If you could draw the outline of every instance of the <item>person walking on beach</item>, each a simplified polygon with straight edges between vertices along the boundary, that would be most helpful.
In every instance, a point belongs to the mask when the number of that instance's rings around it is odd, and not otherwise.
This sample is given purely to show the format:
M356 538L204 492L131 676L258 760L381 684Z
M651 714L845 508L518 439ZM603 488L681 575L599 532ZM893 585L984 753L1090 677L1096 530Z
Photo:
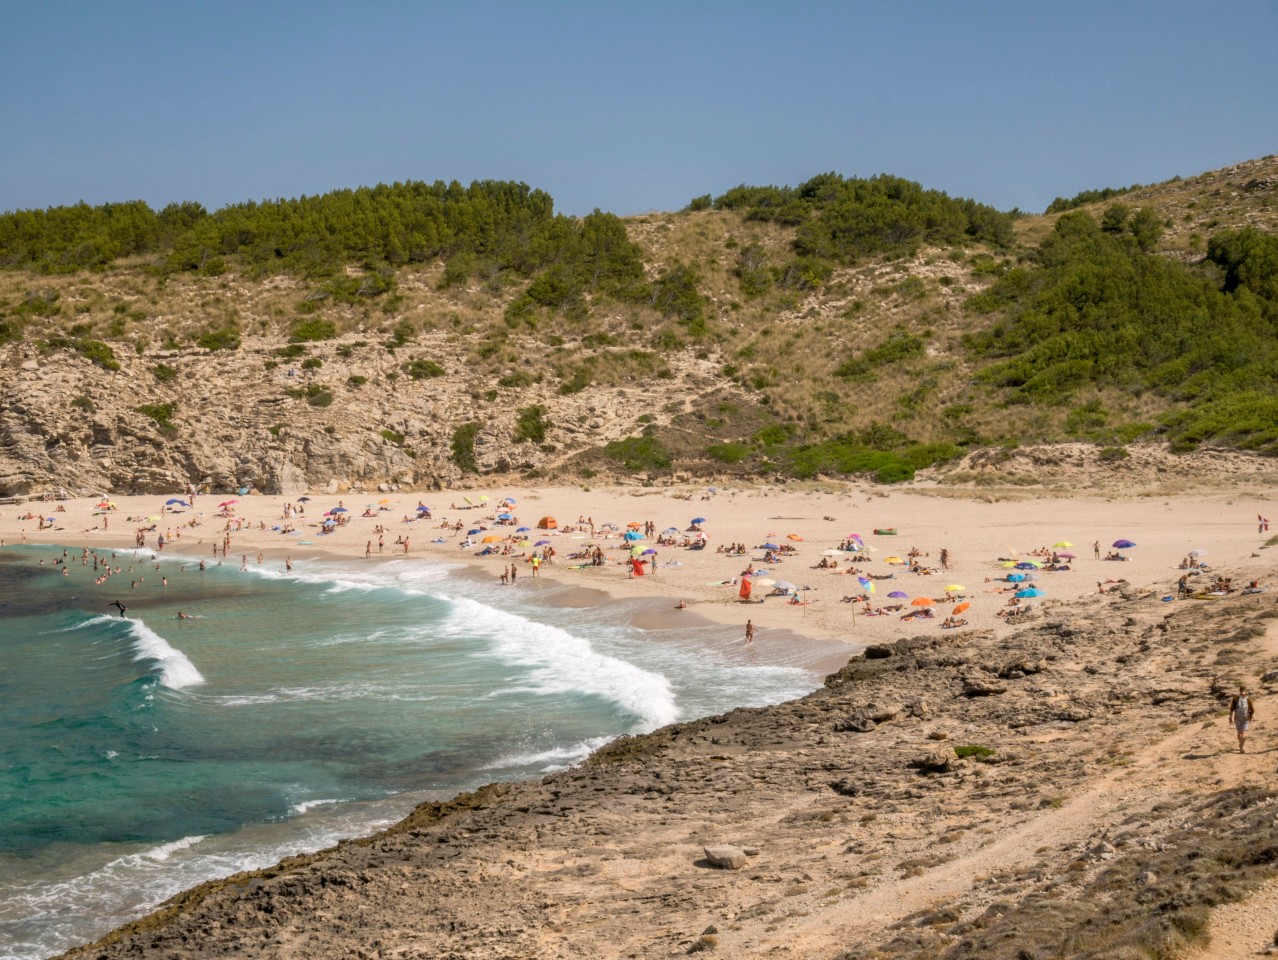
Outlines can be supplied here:
M1098 560L1100 559L1100 545L1098 540L1093 543L1094 558Z
M1254 718L1254 703L1244 684L1240 685L1238 694L1232 699L1229 710L1229 716L1234 725L1236 731L1240 753L1245 753L1245 741L1251 720Z
M949 568L949 554L947 548L942 548L939 555L939 562L942 571L947 571Z
M752 620L748 619L745 629L745 644L753 644L755 633L755 629L753 625Z

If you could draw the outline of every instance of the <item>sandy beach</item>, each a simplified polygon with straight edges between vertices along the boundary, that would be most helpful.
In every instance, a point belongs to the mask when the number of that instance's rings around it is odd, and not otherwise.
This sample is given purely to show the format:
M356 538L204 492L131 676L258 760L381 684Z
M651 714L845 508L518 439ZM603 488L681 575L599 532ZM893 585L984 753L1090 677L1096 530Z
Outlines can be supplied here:
M695 615L745 630L751 620L761 654L771 642L794 643L794 635L843 642L851 655L867 644L936 631L961 603L962 630L1007 630L1012 590L1033 585L1043 596L1022 599L1032 617L1094 602L1123 582L1171 596L1191 551L1209 570L1190 575L1196 590L1211 582L1213 568L1226 570L1238 586L1264 572L1257 549L1269 539L1257 520L1271 513L1274 500L1252 493L1098 498L979 497L940 490L888 491L851 485L837 489L795 486L626 488L481 488L429 494L311 494L301 503L303 514L284 516L291 497L201 494L192 507L166 503L171 497L111 497L108 510L95 498L0 508L0 541L129 548L143 531L147 548L158 549L162 533L170 551L235 564L299 565L323 556L360 562L403 555L465 565L494 578L514 566L517 590L535 590L541 581L593 588L604 596L664 598L670 605L670 622ZM822 671L837 669L843 661L821 642L808 665ZM1057 555L1059 571L1010 568L1011 561L1051 562L1042 552ZM933 619L903 620L917 602L932 600ZM742 574L759 570L748 604L739 598ZM629 563L634 545L657 553L643 557L642 576ZM603 552L602 566L574 558L590 545ZM641 540L624 539L631 524L658 532ZM554 556L535 571L530 558L549 547ZM792 596L771 595L774 582L796 586ZM327 532L323 520L336 507L342 522ZM855 534L864 550L840 551ZM430 507L430 519L419 519L418 504ZM1026 582L1008 583L1008 575L1028 574ZM1136 546L1116 550L1112 545L1124 538ZM230 536L228 555L220 556L225 536ZM692 550L699 532L706 547ZM913 551L919 572L907 566ZM722 552L739 543L745 552Z

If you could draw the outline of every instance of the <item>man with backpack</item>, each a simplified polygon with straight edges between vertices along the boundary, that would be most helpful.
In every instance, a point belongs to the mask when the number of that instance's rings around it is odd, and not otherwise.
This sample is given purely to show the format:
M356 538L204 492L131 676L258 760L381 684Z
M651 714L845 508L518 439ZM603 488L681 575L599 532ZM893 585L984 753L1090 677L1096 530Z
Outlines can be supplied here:
M1255 714L1254 703L1244 684L1240 685L1238 694L1231 701L1229 712L1229 716L1236 729L1240 753L1245 753L1245 741L1249 725Z

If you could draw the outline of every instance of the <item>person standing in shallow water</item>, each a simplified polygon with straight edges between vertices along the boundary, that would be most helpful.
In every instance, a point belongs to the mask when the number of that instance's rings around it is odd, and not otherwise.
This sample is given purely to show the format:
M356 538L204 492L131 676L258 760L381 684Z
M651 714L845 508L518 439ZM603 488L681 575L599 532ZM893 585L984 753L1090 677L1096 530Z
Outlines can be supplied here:
M1236 731L1240 753L1245 753L1245 741L1251 721L1254 717L1254 704L1251 696L1244 685L1240 685L1238 694L1231 701L1229 712L1229 716L1234 725Z
M749 644L753 643L755 635L755 629L752 620L748 619L745 629L745 643Z

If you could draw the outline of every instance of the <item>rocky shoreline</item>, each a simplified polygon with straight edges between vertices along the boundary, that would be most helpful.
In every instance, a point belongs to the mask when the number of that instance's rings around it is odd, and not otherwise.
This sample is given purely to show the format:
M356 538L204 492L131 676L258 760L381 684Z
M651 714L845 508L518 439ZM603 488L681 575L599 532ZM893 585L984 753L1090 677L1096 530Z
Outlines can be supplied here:
M443 804L426 804L385 833L196 888L67 958L324 957L392 958L665 957L703 951L732 956L865 958L1117 956L1176 955L1208 941L1211 906L1240 899L1272 875L1278 856L1278 797L1264 786L1272 759L1235 753L1223 712L1232 683L1255 683L1265 704L1278 679L1268 668L1278 647L1278 605L1271 594L1172 604L1128 587L1011 634L976 633L920 637L870 647L808 697L773 707L741 710L615 741L577 768L533 782L493 784ZM1263 724L1256 750L1268 749Z

